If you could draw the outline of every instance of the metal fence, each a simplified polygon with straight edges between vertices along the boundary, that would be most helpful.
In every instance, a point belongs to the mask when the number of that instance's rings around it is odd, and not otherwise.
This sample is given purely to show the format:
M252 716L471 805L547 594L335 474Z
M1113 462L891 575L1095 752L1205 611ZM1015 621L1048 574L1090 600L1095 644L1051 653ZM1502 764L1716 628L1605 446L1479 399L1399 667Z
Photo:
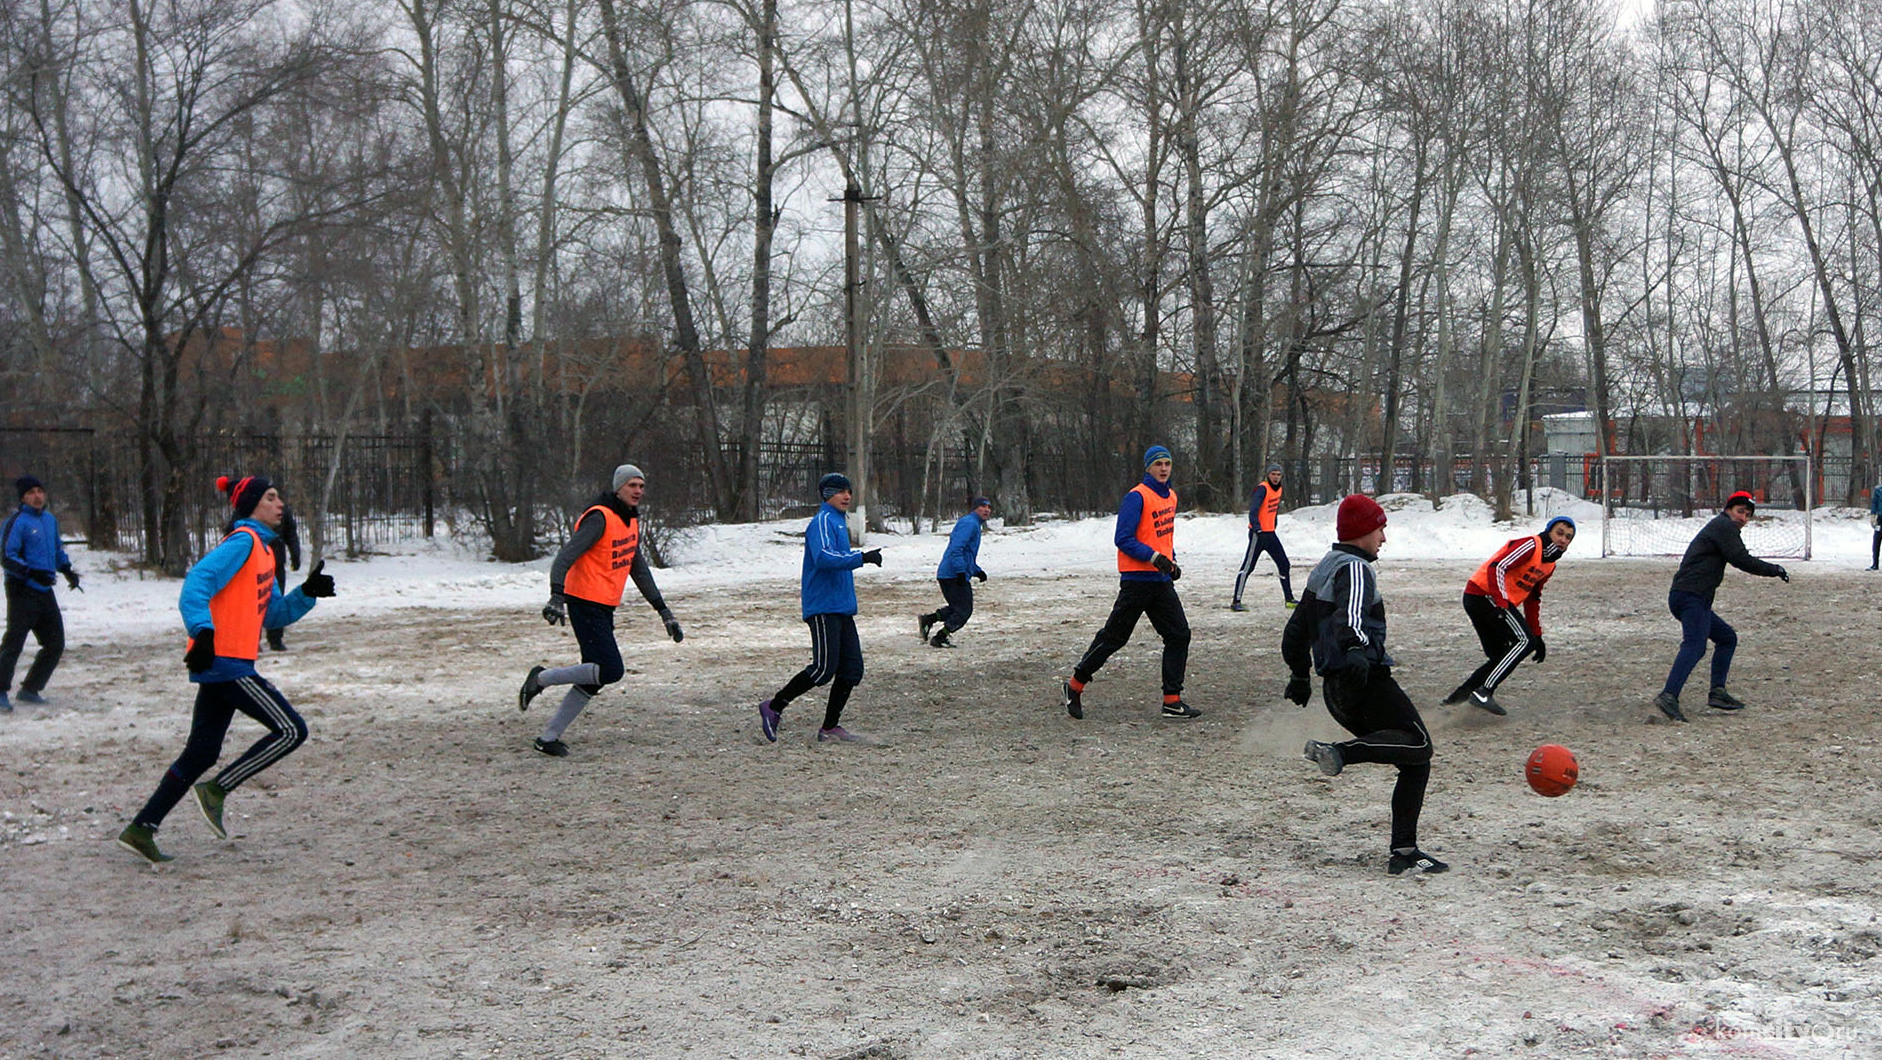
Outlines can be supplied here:
M303 435L207 434L185 439L185 450L193 455L184 472L184 523L197 556L215 543L228 519L227 502L212 484L218 475L262 474L276 482L311 539L330 551L356 552L433 533L439 501L438 483L449 464L425 432L407 434ZM47 484L52 509L68 531L81 532L91 548L141 551L145 523L136 446L131 439L88 428L15 428L0 428L0 473L8 478L31 472Z

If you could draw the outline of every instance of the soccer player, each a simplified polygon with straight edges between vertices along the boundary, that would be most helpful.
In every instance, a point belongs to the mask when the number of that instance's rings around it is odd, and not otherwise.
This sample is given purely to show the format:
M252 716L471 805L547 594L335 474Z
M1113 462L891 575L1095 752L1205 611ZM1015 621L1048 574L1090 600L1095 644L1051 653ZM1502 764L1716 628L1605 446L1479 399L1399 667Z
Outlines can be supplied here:
M830 473L820 479L819 492L823 502L806 529L800 584L801 615L812 635L812 661L770 698L757 704L763 738L775 744L782 713L792 700L819 686L833 681L824 717L816 737L817 742L870 742L867 738L844 728L839 722L848 699L864 675L863 657L854 617L858 610L853 571L865 564L882 565L881 549L862 551L851 548L845 516L853 500L853 485L844 474Z
M47 702L41 695L64 651L63 620L54 590L57 574L62 574L70 588L78 590L81 582L62 547L57 519L47 509L47 494L41 481L31 475L22 475L16 482L20 505L0 529L7 610L5 633L0 639L0 714L13 711L9 696L16 665L29 632L39 644L34 662L20 685L19 698L21 703L40 704Z
M1266 478L1256 486L1251 499L1248 546L1237 575L1230 610L1240 612L1247 610L1242 600L1245 584L1264 551L1273 557L1284 596L1284 607L1295 608L1296 602L1291 586L1289 560L1275 529L1282 497L1282 467L1278 462L1268 465Z
M1872 538L1872 563L1866 570L1877 571L1882 564L1882 480L1879 480L1872 490L1870 517L1873 529Z
M637 466L623 463L612 473L612 492L600 494L578 520L574 532L557 555L550 570L551 597L540 613L551 625L570 624L580 648L582 663L550 669L539 665L529 670L518 693L518 708L526 712L532 700L548 686L569 685L562 702L533 743L534 750L551 757L566 757L570 752L561 737L600 689L623 678L625 667L614 632L614 618L630 576L646 601L658 613L670 638L677 643L683 640L684 632L658 590L640 545L640 519L638 507L646 488L645 476Z
M119 844L155 864L174 860L159 849L155 837L164 818L186 794L193 792L200 812L217 838L228 838L222 814L226 797L240 785L293 752L308 738L308 726L283 695L254 668L264 628L287 626L311 611L317 599L335 596L333 577L323 573L324 561L317 561L302 585L284 596L275 578L275 544L285 505L267 478L252 476L238 480L218 479L217 487L230 496L232 518L222 542L187 571L178 604L190 639L184 662L198 689L186 748L162 776L156 790L118 837ZM216 761L233 717L238 711L261 723L269 732L209 781L195 783Z
M941 609L918 616L918 629L921 637L937 648L953 647L949 634L963 627L974 612L974 596L969 577L984 583L988 576L976 561L984 526L991 513L991 501L983 496L972 499L969 512L960 518L951 531L949 541L937 570L937 579L946 604ZM943 627L930 638L929 630L938 623Z
M1307 740L1303 754L1326 774L1333 777L1355 762L1396 765L1399 776L1391 799L1392 820L1387 871L1394 876L1413 869L1426 873L1444 872L1449 866L1418 849L1417 831L1433 753L1431 738L1415 706L1391 675L1393 660L1387 652L1385 608L1372 565L1386 539L1387 516L1378 502L1358 493L1342 499L1336 514L1337 542L1310 572L1300 603L1283 630L1282 653L1291 675L1285 696L1302 707L1311 696L1310 666L1323 677L1323 692L1329 714L1356 738L1338 743Z
M1161 717L1188 720L1202 714L1181 699L1191 632L1173 584L1182 574L1175 561L1174 530L1178 496L1169 483L1174 464L1169 449L1153 444L1143 456L1146 470L1143 480L1121 499L1114 535L1121 586L1108 620L1075 666L1072 678L1062 684L1062 705L1073 719L1083 719L1082 691L1111 655L1127 643L1139 618L1147 615L1163 642Z
M1711 609L1727 563L1756 576L1775 577L1787 583L1790 579L1784 567L1751 556L1742 540L1742 529L1755 513L1755 504L1749 492L1740 490L1728 496L1723 511L1707 522L1688 546L1672 582L1667 603L1671 614L1681 622L1682 641L1662 691L1656 697L1653 704L1672 721L1687 722L1678 700L1688 676L1705 653L1708 639L1714 644L1707 707L1734 712L1746 705L1727 691L1726 684L1737 641L1737 632Z
M1463 606L1477 633L1487 661L1442 701L1448 706L1464 701L1500 717L1507 712L1494 698L1494 690L1525 656L1533 653L1536 663L1544 662L1547 653L1540 622L1541 593L1576 534L1576 527L1571 517L1559 516L1549 520L1541 533L1509 541L1474 573L1464 589Z

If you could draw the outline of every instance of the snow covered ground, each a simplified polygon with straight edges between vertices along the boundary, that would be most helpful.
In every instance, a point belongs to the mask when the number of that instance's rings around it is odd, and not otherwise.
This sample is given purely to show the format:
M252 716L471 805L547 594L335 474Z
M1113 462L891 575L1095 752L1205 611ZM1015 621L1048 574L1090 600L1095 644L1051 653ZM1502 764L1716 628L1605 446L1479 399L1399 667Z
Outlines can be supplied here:
M1753 708L1664 726L1648 706L1678 638L1664 605L1672 559L1596 560L1594 508L1551 494L1537 516L1499 526L1481 501L1394 496L1380 568L1400 675L1439 747L1420 842L1454 865L1444 876L1392 879L1381 870L1390 770L1361 766L1329 779L1300 759L1301 740L1339 736L1317 697L1304 711L1280 700L1278 588L1264 559L1243 615L1223 609L1247 535L1240 516L1183 517L1177 533L1194 638L1186 693L1205 716L1180 724L1155 717L1158 642L1146 626L1098 677L1078 723L1057 707L1056 685L1102 620L1116 586L1109 518L991 529L980 556L992 577L953 652L919 644L913 616L939 603L932 578L943 535L874 535L887 561L858 575L868 673L844 721L881 739L873 748L811 743L821 692L792 707L777 745L757 740L752 708L806 658L796 601L802 522L699 528L678 534L657 577L688 633L675 645L631 598L619 633L630 672L573 726L568 760L527 750L541 716L515 711L515 684L530 663L573 661L570 635L540 622L548 561L503 566L449 541L327 566L340 587L260 665L309 718L313 739L230 798L231 840L216 841L185 804L161 833L176 862L153 871L110 842L180 748L189 713L174 581L141 576L113 556L74 554L88 591L62 594L70 647L44 706L0 720L0 1060L48 1057L1132 1057L1882 1057L1882 905L1879 901L1882 575L1867 574L1870 530L1862 513L1819 512L1813 562L1790 561L1791 586L1729 572L1719 606L1743 634L1732 686ZM1474 565L1558 511L1582 523L1581 538L1547 591L1548 663L1522 666L1500 691L1509 718L1435 704L1481 657L1456 597ZM1542 800L1521 783L1520 761L1542 741L1576 749L1583 782L1564 799ZM1279 530L1299 571L1331 540L1331 507L1283 515ZM257 734L238 719L229 754Z

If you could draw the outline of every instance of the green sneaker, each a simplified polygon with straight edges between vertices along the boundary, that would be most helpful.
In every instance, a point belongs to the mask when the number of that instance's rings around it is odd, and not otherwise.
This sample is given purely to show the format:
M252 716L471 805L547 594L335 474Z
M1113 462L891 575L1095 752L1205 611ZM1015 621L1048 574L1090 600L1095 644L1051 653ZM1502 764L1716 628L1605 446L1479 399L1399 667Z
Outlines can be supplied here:
M132 822L121 832L118 838L119 845L137 854L153 864L158 864L174 860L172 856L162 853L155 843L155 830Z
M195 784L193 789L198 807L203 817L217 838L226 840L228 835L222 819L224 803L228 792L213 781Z

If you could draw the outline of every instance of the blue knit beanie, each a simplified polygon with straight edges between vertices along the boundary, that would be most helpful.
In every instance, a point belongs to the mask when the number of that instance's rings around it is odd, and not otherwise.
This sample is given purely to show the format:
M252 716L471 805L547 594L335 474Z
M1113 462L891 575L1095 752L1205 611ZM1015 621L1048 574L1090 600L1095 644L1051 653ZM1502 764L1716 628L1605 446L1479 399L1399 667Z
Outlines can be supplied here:
M828 500L837 493L852 490L852 483L846 476L840 473L830 473L822 477L818 483L818 487L821 499Z
M1165 447L1160 445L1153 445L1146 450L1143 460L1144 466L1147 470L1151 464L1160 459L1173 459L1171 452Z
M1557 524L1566 524L1573 531L1577 530L1576 524L1572 518L1565 515L1559 515L1550 519L1545 526L1543 533L1545 536L1550 533Z

